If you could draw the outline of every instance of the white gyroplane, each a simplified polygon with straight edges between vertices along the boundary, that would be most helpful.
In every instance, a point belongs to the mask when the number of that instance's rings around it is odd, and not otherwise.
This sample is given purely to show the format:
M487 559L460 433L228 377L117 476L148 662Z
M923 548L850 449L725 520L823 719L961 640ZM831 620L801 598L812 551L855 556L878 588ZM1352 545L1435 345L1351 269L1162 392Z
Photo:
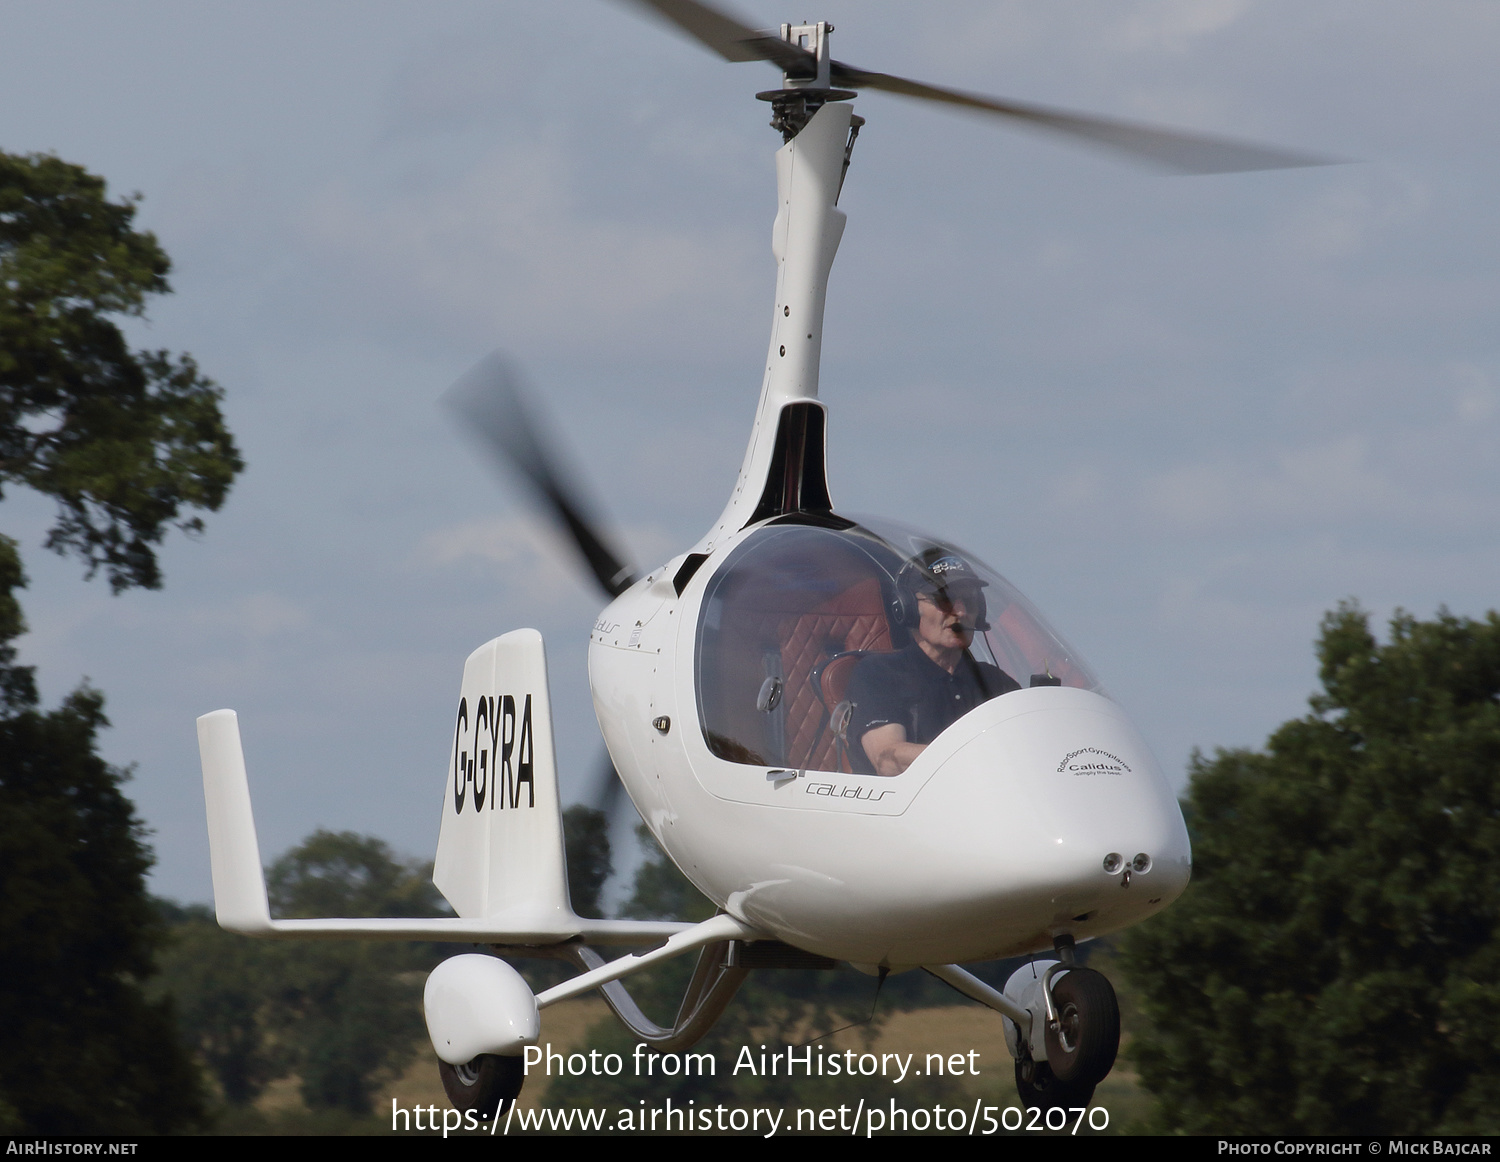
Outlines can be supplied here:
M708 1029L755 967L852 965L874 974L922 968L1002 1015L1021 1097L1032 1106L1084 1106L1115 1060L1120 1014L1108 980L1074 961L1074 944L1124 928L1170 905L1190 879L1189 839L1173 791L1140 736L1078 655L1004 578L944 538L835 512L825 472L826 406L817 400L825 289L846 220L837 205L860 125L849 100L866 87L956 105L1069 136L1181 172L1221 172L1316 163L1305 156L940 89L833 61L825 21L758 33L697 0L643 0L643 4L731 61L765 60L782 69L782 87L761 94L784 141L775 156L778 206L771 237L777 271L771 335L758 411L740 472L723 513L692 549L639 576L610 549L528 422L503 359L483 361L450 394L458 414L524 475L575 540L611 600L592 628L588 670L598 721L620 779L659 845L720 913L700 924L580 918L569 904L544 644L535 630L514 630L480 647L465 662L433 878L457 916L438 919L271 919L235 712L222 709L198 719L218 922L250 936L440 940L489 946L442 962L425 985L425 1019L454 1106L492 1112L521 1090L523 1049L537 1041L540 1009L596 988L639 1040L664 1053L688 1047ZM699 962L673 1025L657 1026L632 1001L622 981L643 968L696 951ZM501 954L564 957L579 974L536 995ZM961 964L1041 953L997 992ZM655 945L648 951L605 961L596 945Z

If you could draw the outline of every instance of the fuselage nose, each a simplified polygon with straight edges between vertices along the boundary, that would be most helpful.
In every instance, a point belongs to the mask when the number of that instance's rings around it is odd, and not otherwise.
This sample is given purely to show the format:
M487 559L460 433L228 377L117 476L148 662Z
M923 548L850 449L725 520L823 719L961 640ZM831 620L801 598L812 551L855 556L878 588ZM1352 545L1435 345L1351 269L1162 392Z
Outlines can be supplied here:
M1182 892L1190 873L1190 847L1180 809L1149 749L1120 709L1098 693L1066 687L1040 687L1013 693L983 705L944 733L918 761L930 773L906 814L912 840L932 878L928 887L978 926L1030 933L1026 938L1045 947L1062 930L1083 938L1120 928L1166 906Z
M842 795L837 808L788 811L771 842L760 842L755 876L724 893L728 910L796 945L837 959L896 967L984 960L1049 950L1063 932L1080 941L1126 927L1169 905L1185 888L1190 870L1189 842L1178 805L1144 742L1116 705L1098 694L1066 686L1014 691L980 706L945 730L903 774L890 778L824 775L787 781L790 802L825 788Z

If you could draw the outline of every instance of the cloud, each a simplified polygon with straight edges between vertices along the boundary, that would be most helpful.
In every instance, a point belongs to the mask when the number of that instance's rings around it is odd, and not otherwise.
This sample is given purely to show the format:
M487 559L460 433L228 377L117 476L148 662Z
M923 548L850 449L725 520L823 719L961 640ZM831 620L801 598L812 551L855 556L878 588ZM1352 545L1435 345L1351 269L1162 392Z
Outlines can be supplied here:
M1140 493L1146 513L1184 532L1281 531L1342 528L1347 532L1366 525L1428 534L1437 531L1473 533L1494 525L1494 513L1479 480L1449 473L1448 467L1464 459L1467 433L1446 424L1436 429L1386 432L1378 441L1363 433L1346 433L1328 440L1283 448L1268 459L1252 463L1240 455L1183 465L1146 480ZM1493 408L1495 395L1459 396L1459 406Z
M1415 177L1384 166L1378 170L1357 168L1348 172L1348 177L1296 211L1281 229L1281 244L1287 254L1328 259L1348 258L1367 250L1381 237L1423 218L1432 208L1432 195L1426 185Z
M1454 401L1454 411L1456 418L1463 422L1481 422L1495 418L1500 409L1500 387L1496 386L1495 377L1484 369L1472 364L1455 364L1451 370L1456 382Z
M518 514L467 520L430 532L423 538L411 560L414 567L441 572L480 570L498 577L509 596L518 596L529 604L566 605L576 600L579 587L587 583L575 549L549 527Z
M375 331L394 327L452 336L538 340L587 349L598 339L617 340L664 316L695 320L688 337L709 327L709 316L734 295L736 271L748 268L748 247L729 233L591 215L578 204L575 171L559 149L533 144L491 154L454 184L394 192L383 201L343 183L326 185L305 207L296 228L310 256L315 282L298 296L305 308L311 298Z
M304 630L312 623L312 617L306 608L272 592L259 592L240 596L220 605L201 607L190 612L186 617L192 625L204 629L227 630L254 642Z
M571 542L550 526L526 516L509 515L464 521L426 534L411 561L415 567L441 572L481 569L500 578L510 599L518 599L531 607L567 608L576 603L580 590L595 598L594 582ZM687 548L655 525L629 527L620 531L621 551L641 568L651 568Z
M1128 51L1148 51L1185 54L1202 38L1219 32L1239 21L1251 7L1249 0L1149 0L1130 6L1115 27L1115 41L1121 49Z
M1327 443L1283 450L1273 465L1253 466L1221 461L1184 465L1150 481L1145 488L1148 509L1177 525L1197 528L1250 522L1301 523L1315 515L1318 520L1387 511L1404 499L1372 466L1366 437L1350 434Z

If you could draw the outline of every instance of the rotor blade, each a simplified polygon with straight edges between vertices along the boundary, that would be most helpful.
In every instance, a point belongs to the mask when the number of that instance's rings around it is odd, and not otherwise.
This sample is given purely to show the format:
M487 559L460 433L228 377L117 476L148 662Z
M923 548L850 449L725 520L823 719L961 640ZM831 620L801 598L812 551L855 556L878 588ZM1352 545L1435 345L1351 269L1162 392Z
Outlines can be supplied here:
M727 14L698 0L631 0L637 6L647 8L693 37L726 60L734 62L761 60L773 63L793 77L817 76L817 59L813 53L783 40L779 36L750 28Z
M1080 114L1033 104L1003 100L930 85L833 61L831 65L831 83L837 87L874 89L914 98L930 100L1003 116L1041 128L1083 139L1141 161L1181 174L1225 173L1336 164L1334 159L1091 115Z
M566 528L602 588L613 598L626 590L635 581L635 569L623 561L609 545L579 496L581 489L576 480L571 480L525 407L518 375L498 351L480 362L448 391L442 400L466 430L491 456L523 477L543 502L552 517Z

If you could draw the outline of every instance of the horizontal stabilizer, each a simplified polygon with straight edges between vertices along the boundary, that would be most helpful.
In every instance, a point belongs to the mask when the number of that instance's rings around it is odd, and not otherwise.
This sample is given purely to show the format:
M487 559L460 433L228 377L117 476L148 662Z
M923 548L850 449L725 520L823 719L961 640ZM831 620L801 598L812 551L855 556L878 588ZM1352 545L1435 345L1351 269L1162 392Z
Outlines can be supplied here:
M271 919L236 712L223 709L197 719L211 851L211 859L217 918L223 928L247 935L291 938L419 940L530 945L549 945L577 938L596 944L648 943L665 939L692 926L684 923L579 918L568 909L546 917L542 923L533 908L500 909L481 918L331 918L275 920Z

